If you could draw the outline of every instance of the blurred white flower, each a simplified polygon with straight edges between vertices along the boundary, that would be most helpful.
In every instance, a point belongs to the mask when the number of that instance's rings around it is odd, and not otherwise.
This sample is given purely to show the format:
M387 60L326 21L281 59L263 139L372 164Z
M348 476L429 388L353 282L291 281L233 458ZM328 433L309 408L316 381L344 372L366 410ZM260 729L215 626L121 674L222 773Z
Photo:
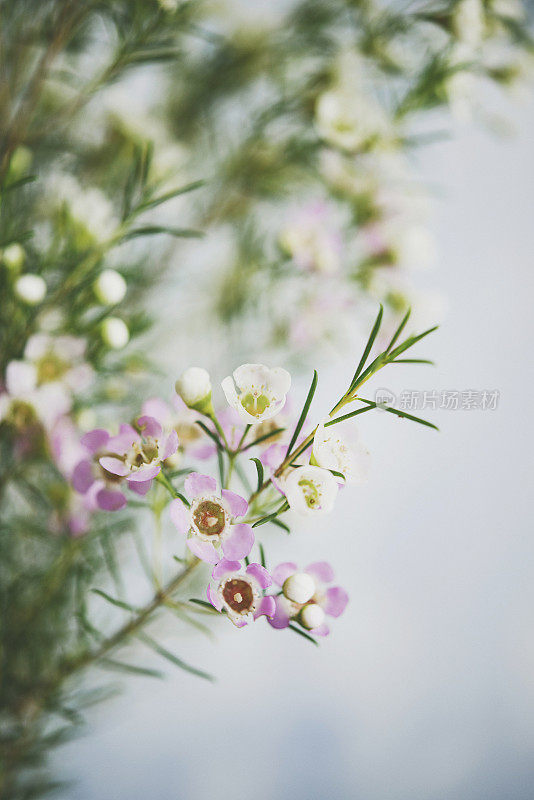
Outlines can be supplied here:
M344 150L353 152L379 138L386 137L390 131L390 122L384 110L368 93L342 87L329 89L319 96L316 105L316 124L319 135L328 142Z
M289 254L295 263L300 269L329 274L338 272L341 265L341 257L342 243L340 234L329 217L327 206L319 201L300 210L282 231L279 238L279 243L283 250Z
M124 278L120 273L113 269L105 269L99 275L95 281L94 286L95 293L100 302L105 305L116 305L122 301L127 291L127 284Z
M370 464L370 455L366 448L360 443L353 420L349 420L324 427L326 420L319 425L315 434L313 445L313 457L317 466L342 473L348 484L359 484L367 480Z
M19 277L15 284L15 291L19 298L29 305L37 305L42 302L46 294L47 286L43 278L39 275L27 273Z
M47 333L38 333L33 335L28 340L24 352L24 359L35 366L37 373L37 381L39 385L46 383L59 382L63 384L72 392L84 391L90 384L94 375L92 367L84 360L86 343L82 338L64 335L60 336L53 336Z
M108 317L103 321L101 329L102 338L107 345L113 349L121 349L126 346L130 337L129 330L125 322L121 319L117 317Z
M99 241L105 241L113 235L118 226L118 221L115 215L113 205L103 193L95 187L83 188L71 174L65 173L56 173L48 180L48 189L46 193L47 202L52 202L58 207L66 207L71 218L80 225L91 235Z
M58 382L47 383L39 386L37 370L33 364L23 361L14 360L7 364L5 378L5 391L0 394L0 420L5 420L20 430L27 428L36 422L42 423L45 428L50 429L60 417L68 412L71 406L71 397L67 390Z

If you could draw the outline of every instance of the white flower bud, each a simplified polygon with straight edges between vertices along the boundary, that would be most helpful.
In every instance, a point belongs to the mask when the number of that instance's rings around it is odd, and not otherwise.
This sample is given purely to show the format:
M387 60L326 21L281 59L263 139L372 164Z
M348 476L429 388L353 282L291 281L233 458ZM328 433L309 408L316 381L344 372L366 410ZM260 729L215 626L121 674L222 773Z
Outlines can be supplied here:
M109 317L103 321L101 331L103 340L105 341L107 345L113 349L122 349L128 343L130 336L128 328L122 319L115 317Z
M17 243L13 243L4 249L2 256L3 263L11 270L18 271L23 264L25 259L25 252L23 247Z
M294 602L300 604L307 603L313 596L315 592L315 583L313 579L309 574L302 572L297 572L287 578L283 585L283 593L285 597Z
M29 305L36 305L42 302L46 294L47 288L45 281L41 276L34 274L24 274L15 282L15 291L19 298Z
M121 274L115 270L111 269L105 269L99 275L94 284L95 293L100 302L105 305L114 305L120 303L126 294L127 288L127 283Z
M198 367L190 367L184 371L176 382L175 387L177 393L188 407L207 413L211 410L211 394L212 388L209 374L205 369Z
M319 627L323 624L325 617L325 612L320 606L315 603L307 605L300 611L300 620L302 625L309 630L312 630Z

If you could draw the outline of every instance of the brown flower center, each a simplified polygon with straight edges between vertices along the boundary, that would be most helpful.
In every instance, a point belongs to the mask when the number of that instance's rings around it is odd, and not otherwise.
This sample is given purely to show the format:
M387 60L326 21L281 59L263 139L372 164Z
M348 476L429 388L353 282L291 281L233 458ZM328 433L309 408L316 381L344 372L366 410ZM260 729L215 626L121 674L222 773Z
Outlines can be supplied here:
M233 578L226 581L222 590L222 594L225 602L234 612L239 613L248 612L252 610L254 601L254 594L251 586L246 580L239 578Z
M209 536L221 534L225 526L225 512L221 505L213 501L207 500L203 500L197 507L193 513L193 520L196 527L201 533Z

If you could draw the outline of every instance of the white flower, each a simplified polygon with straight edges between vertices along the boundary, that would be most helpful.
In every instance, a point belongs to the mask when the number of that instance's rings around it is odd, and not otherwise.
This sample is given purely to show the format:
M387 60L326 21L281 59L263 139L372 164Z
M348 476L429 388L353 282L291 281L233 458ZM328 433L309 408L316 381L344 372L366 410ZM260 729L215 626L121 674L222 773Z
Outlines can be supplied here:
M296 468L289 474L287 478L280 482L280 487L283 491L291 508L299 513L306 515L330 512L334 505L338 491L338 483L330 471L314 465L308 465Z
M175 384L175 389L177 393L188 407L199 411L202 413L208 413L212 410L211 401L212 386L209 373L204 368L198 367L188 367L181 375Z
M69 411L71 406L70 396L63 386L57 382L48 383L38 386L37 368L32 364L24 361L13 360L6 366L5 383L6 391L0 395L0 420L6 420L18 429L22 430L30 426L37 421L41 422L49 430L61 416Z
M316 587L315 582L311 575L305 572L295 572L285 580L282 591L285 597L292 602L300 604L305 604L312 598L315 593Z
M342 473L349 484L358 484L366 481L369 468L370 456L368 451L359 443L355 427L350 420L326 427L324 422L319 425L314 437L313 450L313 457L317 465L325 469L332 470Z
M352 152L357 150L374 139L387 135L389 128L389 121L381 106L368 95L362 91L347 88L330 89L319 96L316 106L316 125L320 136L330 143L343 149Z
M453 27L457 39L468 47L474 49L480 46L484 35L485 25L483 0L462 0L457 5L454 12L453 21Z
M130 337L128 328L122 319L115 317L109 317L103 321L101 330L102 336L107 345L113 349L122 349L128 342Z
M121 274L115 270L111 269L104 269L95 281L94 287L97 298L105 305L114 305L120 303L124 297L127 290L127 283Z
M38 333L33 335L28 340L24 352L24 359L33 364L37 371L37 380L39 385L52 382L60 382L74 392L81 391L87 388L93 379L93 369L84 359L86 343L82 338L70 336L55 336L45 333Z
M36 305L42 302L46 294L47 288L45 281L41 276L27 273L19 277L15 284L15 292L23 301L29 305Z
M283 408L291 383L291 376L286 370L280 367L272 369L260 364L244 364L236 369L231 376L227 376L221 384L228 403L236 410L243 421L249 424L257 424L273 417Z

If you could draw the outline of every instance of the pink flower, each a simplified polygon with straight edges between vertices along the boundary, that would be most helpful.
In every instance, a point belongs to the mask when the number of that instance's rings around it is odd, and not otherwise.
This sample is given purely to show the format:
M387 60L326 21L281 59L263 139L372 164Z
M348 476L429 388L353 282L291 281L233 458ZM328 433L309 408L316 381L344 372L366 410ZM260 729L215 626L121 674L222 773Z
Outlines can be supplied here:
M326 636L331 632L325 621L325 616L338 617L343 613L349 599L345 590L337 586L326 586L334 580L333 570L327 562L316 562L311 564L303 571L298 571L297 565L291 561L277 565L272 574L273 580L282 589L281 593L274 597L276 608L275 614L268 620L272 627L279 629L288 627L291 620L298 622L301 626L315 635Z
M142 435L129 425L122 425L118 436L112 436L104 429L96 429L84 435L81 442L86 451L86 456L79 461L73 470L72 481L75 490L85 495L88 507L112 511L118 510L126 506L127 500L120 488L125 479L130 489L140 495L145 495L151 487L153 478L160 472L162 461L177 450L178 442L176 431L166 434L159 423L151 417L139 417L138 423L143 431Z
M271 596L265 596L264 591L272 585L272 579L267 570L257 563L251 563L244 570L238 561L223 559L214 568L212 574L212 580L207 589L207 596L210 603L219 611L225 610L229 618L236 627L242 627L264 614L269 618L275 614L275 599Z
M157 397L151 398L144 402L142 408L143 415L151 416L159 422L165 430L174 429L177 433L179 441L178 452L182 453L187 452L190 457L204 460L208 458L217 451L211 439L206 436L196 421L202 419L205 423L207 419L197 412L188 408L180 397L175 394L169 403Z
M173 500L170 505L171 519L181 533L188 535L187 546L198 558L216 565L222 558L221 552L228 559L237 560L243 558L249 554L254 543L254 535L250 525L236 520L245 516L248 509L247 501L235 493L225 489L218 493L215 478L192 471L185 480L185 492L191 503L188 508L180 499Z
M138 418L137 423L138 430L128 424L121 425L119 434L108 439L106 449L111 454L100 457L99 462L102 467L109 472L120 477L127 478L129 482L138 483L146 483L156 477L161 470L161 462L176 452L178 445L178 437L175 429L167 434L160 423L152 417L144 415Z

